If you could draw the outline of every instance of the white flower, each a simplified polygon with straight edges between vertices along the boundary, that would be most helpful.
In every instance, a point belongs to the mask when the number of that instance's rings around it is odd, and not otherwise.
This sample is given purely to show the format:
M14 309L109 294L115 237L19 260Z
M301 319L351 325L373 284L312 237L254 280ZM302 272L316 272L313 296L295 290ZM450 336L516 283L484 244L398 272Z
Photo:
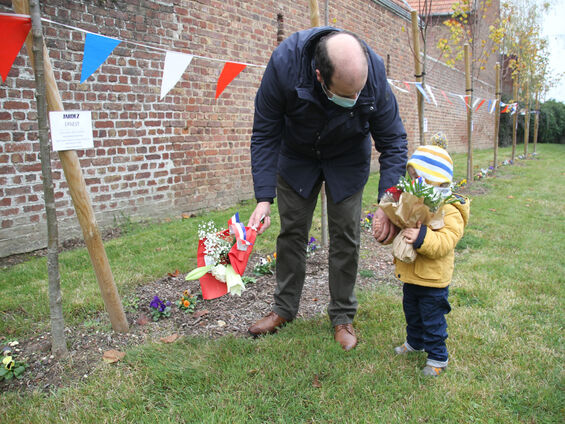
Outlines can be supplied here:
M220 264L211 268L210 273L218 280L222 282L226 282L226 266L222 264Z

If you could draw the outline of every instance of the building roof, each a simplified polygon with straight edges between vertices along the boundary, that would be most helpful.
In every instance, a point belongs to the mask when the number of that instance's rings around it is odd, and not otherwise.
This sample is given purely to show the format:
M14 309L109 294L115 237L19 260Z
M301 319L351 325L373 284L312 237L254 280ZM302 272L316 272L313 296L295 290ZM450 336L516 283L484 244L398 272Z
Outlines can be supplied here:
M452 6L457 0L429 0L431 7L430 13L433 15L440 15L451 14L452 10ZM412 9L417 10L420 14L425 2L425 0L406 0Z

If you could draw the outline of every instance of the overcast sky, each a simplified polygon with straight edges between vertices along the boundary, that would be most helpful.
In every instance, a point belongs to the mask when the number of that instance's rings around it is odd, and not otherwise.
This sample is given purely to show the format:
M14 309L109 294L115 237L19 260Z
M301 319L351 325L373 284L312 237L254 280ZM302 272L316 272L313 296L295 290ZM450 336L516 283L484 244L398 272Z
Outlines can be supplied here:
M543 31L545 36L549 41L550 61L550 68L553 74L565 72L565 0L554 0L554 5L544 19ZM546 100L553 99L565 103L565 78L562 78L558 84L547 93Z

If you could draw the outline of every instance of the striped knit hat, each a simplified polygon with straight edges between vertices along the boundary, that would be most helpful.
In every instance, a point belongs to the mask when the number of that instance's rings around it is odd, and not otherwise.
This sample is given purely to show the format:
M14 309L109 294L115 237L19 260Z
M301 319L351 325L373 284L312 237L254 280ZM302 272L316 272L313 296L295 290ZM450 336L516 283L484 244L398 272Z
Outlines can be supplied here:
M430 183L437 185L444 183L451 183L453 178L453 162L449 154L444 148L434 145L424 145L417 148L407 162L407 166L412 166L415 170L418 176L422 177Z

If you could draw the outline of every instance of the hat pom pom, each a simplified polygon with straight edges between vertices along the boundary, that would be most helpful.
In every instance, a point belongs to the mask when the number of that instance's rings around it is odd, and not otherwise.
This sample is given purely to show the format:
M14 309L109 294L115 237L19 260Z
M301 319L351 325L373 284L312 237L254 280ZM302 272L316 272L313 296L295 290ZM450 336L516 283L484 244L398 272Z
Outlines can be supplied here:
M440 147L446 150L447 150L448 144L448 140L446 136L443 132L440 131L433 135L430 140L430 144L433 145Z

